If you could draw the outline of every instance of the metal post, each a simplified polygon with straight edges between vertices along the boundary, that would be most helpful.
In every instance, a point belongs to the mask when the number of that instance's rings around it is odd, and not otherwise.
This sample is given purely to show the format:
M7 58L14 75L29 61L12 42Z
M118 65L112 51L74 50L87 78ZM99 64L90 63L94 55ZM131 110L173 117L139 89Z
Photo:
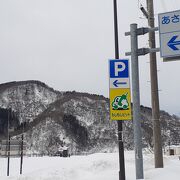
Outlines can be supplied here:
M158 86L157 70L156 53L154 52L155 53L150 53L150 68L151 86L151 93L152 111L153 130L154 152L154 156L155 164L155 168L163 168L163 159L162 146L161 133L160 124L159 105ZM154 13L153 0L147 0L148 16L148 23L150 27L150 28L154 28ZM155 37L155 33L154 31L150 31L149 34L149 46L152 50L152 48L156 48Z
M8 132L7 145L7 153L8 157L7 168L7 176L9 176L9 172L10 162L10 140L9 127L9 115L10 117L9 112L9 108L8 110L8 130L7 128Z
M123 131L123 122L121 121L117 121L118 125L118 137L119 153L119 168L120 166L119 173L119 180L125 180L125 171L124 154L123 137L122 133ZM118 35L118 26L117 9L117 0L113 0L114 12L114 28L115 44L115 59L119 59L119 52Z
M120 165L119 174L119 180L125 180L125 167L124 156L124 152L123 137L123 129L122 125L123 127L123 123L121 120L117 122L118 124L118 137L119 153L119 167Z
M115 43L115 58L118 59L119 59L119 50L118 35L118 25L117 10L117 0L113 0L114 4L113 2L114 8L114 29Z
M9 134L8 143L8 158L7 171L7 176L9 176L9 172L10 164L10 136Z
M23 162L23 151L24 147L23 149L23 144L24 136L22 132L22 136L21 147L21 155L20 168L20 174L22 174L22 170Z
M139 78L138 55L138 48L137 29L137 24L132 24L130 25L131 41L131 59L132 77L132 86L133 104L133 115L134 133L134 138L135 154L136 172L136 179L144 179L143 169L143 165L142 146L142 142L141 125L140 106L140 102L139 83Z

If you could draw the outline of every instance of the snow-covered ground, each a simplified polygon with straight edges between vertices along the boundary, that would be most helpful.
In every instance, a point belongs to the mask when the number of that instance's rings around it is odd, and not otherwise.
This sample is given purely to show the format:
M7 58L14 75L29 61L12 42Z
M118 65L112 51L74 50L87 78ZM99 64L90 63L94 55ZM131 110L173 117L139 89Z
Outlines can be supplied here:
M118 180L118 168L119 170L118 161L118 153L99 153L85 156L71 156L70 158L54 157L25 157L23 167L23 175L19 175L20 158L10 158L10 176L8 177L6 176L7 168L7 158L0 158L0 180L73 180ZM177 156L164 156L164 168L156 169L155 170L154 165L153 154L144 154L144 172L146 180L180 180L180 161ZM126 174L126 180L136 180L135 175L134 152L132 151L128 152L125 152Z

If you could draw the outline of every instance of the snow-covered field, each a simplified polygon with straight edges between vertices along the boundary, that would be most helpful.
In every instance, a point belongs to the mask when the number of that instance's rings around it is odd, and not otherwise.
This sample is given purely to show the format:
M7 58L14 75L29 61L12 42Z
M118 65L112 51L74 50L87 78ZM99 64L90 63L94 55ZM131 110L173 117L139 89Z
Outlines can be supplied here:
M23 175L19 175L20 158L10 158L10 176L8 177L6 176L7 168L7 158L0 158L0 180L73 180L118 180L118 171L119 167L118 162L118 153L99 153L85 156L71 156L70 158L54 157L25 157L23 167ZM144 169L145 179L150 180L180 180L180 161L177 156L164 156L164 168L158 169L154 169L154 162L152 154L144 154ZM134 152L132 151L128 152L125 152L126 174L126 180L136 180L135 175Z

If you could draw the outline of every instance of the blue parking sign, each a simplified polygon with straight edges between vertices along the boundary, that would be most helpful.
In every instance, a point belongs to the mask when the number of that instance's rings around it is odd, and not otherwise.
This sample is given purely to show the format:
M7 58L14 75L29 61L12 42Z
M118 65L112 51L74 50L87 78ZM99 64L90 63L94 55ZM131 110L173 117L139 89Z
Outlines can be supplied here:
M128 59L118 59L114 60L110 60L109 62L110 78L129 78L129 70L128 63Z

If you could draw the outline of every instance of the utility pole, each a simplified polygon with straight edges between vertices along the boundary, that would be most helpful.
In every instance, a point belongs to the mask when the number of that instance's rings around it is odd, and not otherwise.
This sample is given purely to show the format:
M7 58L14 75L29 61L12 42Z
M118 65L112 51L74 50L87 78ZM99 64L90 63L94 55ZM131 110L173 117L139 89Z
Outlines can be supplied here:
M150 68L151 86L151 94L152 112L153 130L154 151L155 167L156 168L163 168L163 162L162 145L161 136L160 119L159 104L158 85L157 69L156 54L155 52L151 53L150 54ZM155 27L154 22L154 9L153 0L146 0L147 4L148 18L148 24L150 28L154 28ZM151 49L156 48L155 37L155 32L153 31L149 31L149 46Z
M119 180L125 180L125 168L124 157L124 153L123 136L123 122L122 120L118 120L117 122L118 126L118 137L119 153L119 167L120 165L119 174ZM118 35L118 26L117 9L117 0L113 0L114 14L114 30L115 46L115 59L119 59L119 52Z

